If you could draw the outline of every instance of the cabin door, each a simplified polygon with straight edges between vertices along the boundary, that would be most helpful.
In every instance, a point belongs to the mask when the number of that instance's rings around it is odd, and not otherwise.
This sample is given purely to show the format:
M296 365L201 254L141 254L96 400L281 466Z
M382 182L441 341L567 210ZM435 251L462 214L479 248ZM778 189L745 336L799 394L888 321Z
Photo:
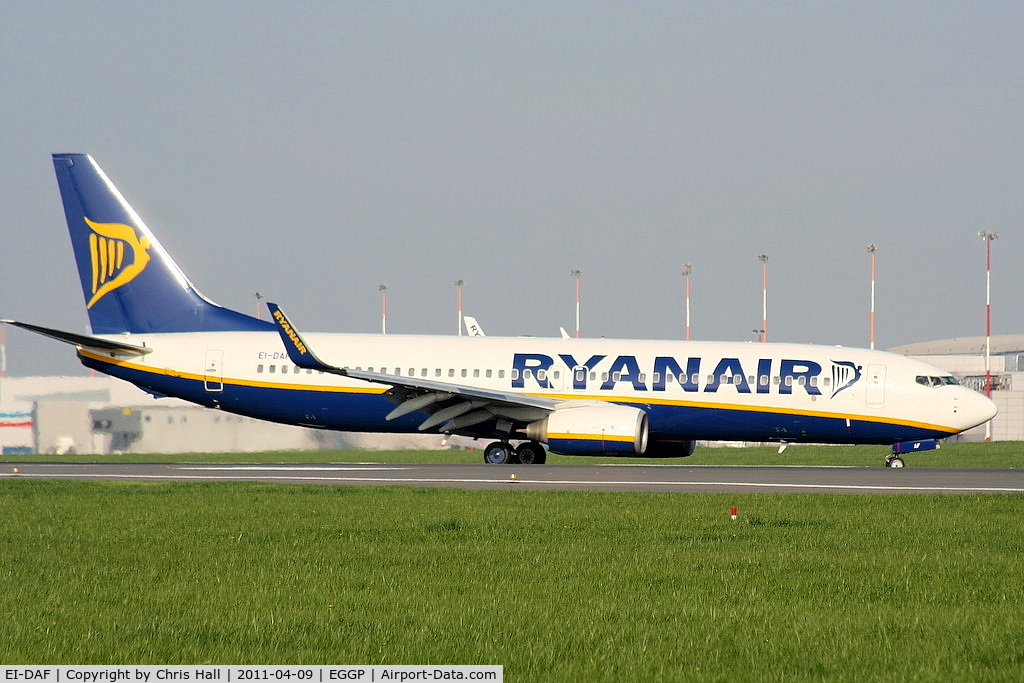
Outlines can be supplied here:
M884 397L886 373L886 365L869 365L867 369L865 398L867 407L879 408L884 406Z

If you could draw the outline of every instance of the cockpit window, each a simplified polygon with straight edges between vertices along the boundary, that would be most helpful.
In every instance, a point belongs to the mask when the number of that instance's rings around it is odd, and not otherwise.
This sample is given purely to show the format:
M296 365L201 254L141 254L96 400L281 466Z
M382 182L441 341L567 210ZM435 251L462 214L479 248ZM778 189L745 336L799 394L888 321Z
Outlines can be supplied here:
M919 384L930 387L935 387L945 385L958 385L959 383L953 376L917 376L915 381Z

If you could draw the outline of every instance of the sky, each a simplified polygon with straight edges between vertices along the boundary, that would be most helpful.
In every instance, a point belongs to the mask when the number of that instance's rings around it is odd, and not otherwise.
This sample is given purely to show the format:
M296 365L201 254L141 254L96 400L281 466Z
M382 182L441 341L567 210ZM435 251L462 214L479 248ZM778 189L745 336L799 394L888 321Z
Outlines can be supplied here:
M49 154L82 151L93 156L201 292L221 305L256 314L256 292L283 307L301 331L380 332L380 283L388 284L387 333L456 334L456 279L464 280L464 308L491 335L553 336L575 327L575 269L581 270L582 336L681 339L685 329L683 263L691 263L691 334L699 340L756 340L762 317L762 254L768 254L768 340L868 346L871 272L867 245L877 244L876 341L878 348L985 333L985 232L1000 233L992 245L992 332L1024 333L1021 262L1024 164L1024 2L513 2L115 2L8 0L0 36L0 317L82 332L88 325ZM7 328L8 375L85 374L68 346Z

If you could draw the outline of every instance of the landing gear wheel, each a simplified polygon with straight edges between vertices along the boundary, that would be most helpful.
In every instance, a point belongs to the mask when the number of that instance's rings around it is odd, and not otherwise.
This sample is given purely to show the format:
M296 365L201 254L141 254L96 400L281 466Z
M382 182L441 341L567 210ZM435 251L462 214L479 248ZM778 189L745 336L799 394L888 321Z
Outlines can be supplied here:
M546 452L541 444L532 441L520 444L515 451L515 459L518 463L526 465L536 464L539 465L546 463Z
M906 466L903 459L896 455L892 455L886 458L886 467L893 468L902 468Z
M484 463L501 465L506 464L510 464L514 453L512 448L508 443L497 441L488 445L484 450Z

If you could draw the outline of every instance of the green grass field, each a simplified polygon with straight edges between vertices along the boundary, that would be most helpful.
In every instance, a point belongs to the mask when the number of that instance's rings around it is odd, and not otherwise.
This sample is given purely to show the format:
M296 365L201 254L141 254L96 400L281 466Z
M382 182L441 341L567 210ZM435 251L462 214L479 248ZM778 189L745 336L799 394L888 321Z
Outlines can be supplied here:
M902 680L1020 680L1024 656L1024 495L928 496L762 495L508 491L273 485L253 483L97 483L6 479L0 483L0 663L502 664L510 681L879 679Z
M179 461L202 462L371 462L404 463L453 462L482 463L482 450L392 451L350 450L345 451L278 451L266 453L134 454L112 455L11 455L0 457L0 462L58 461L71 462L158 462ZM740 447L699 447L692 457L661 459L627 458L595 458L549 455L548 464L583 464L624 463L674 465L823 465L880 466L889 452L886 446L843 446L791 445L781 455L774 446ZM943 444L940 449L905 456L906 467L1016 468L1024 467L1024 442L961 443L952 441Z

